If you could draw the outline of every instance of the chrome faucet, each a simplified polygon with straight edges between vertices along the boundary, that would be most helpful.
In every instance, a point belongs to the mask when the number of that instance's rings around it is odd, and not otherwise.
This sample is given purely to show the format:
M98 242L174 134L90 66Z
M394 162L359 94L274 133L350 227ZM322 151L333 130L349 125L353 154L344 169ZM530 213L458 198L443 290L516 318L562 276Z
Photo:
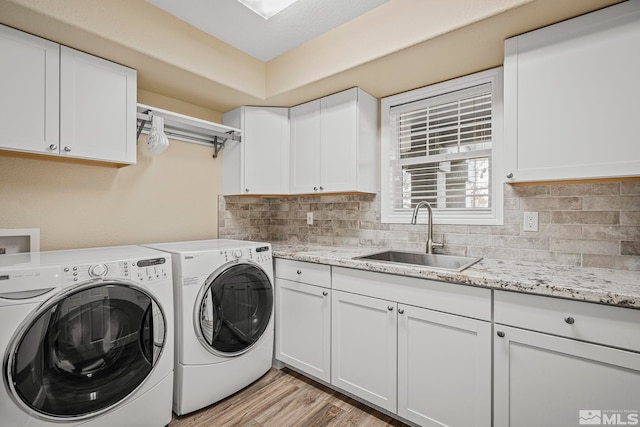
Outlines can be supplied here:
M426 254L433 254L433 247L442 248L444 245L441 243L433 243L433 214L431 205L426 201L420 201L415 207L413 213L411 223L413 225L417 224L418 212L421 207L426 206L428 213L428 236L426 246Z

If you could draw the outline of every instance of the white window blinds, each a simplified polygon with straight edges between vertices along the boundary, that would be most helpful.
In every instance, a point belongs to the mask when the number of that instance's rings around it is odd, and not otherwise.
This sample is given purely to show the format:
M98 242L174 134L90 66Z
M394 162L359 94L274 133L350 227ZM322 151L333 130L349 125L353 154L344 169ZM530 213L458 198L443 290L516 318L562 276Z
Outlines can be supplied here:
M383 165L383 179L390 180L383 187L383 212L396 214L412 210L419 201L425 200L430 203L439 218L466 218L494 216L493 150L496 132L494 83L489 81L472 86L389 106L388 113L386 158Z

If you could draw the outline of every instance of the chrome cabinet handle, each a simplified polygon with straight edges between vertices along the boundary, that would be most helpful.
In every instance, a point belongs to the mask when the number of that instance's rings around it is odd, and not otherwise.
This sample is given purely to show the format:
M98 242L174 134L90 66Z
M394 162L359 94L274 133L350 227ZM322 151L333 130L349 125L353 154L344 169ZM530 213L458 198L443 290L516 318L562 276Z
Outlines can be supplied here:
M65 146L64 149L65 152L69 152L71 151L71 147L67 146Z
M299 276L300 274L301 276L302 272L301 270L297 270L296 272Z
M575 319L573 317L569 316L566 316L564 320L567 324L571 325L575 323Z
M387 309L388 307L388 311L393 311L393 306L388 306Z
M321 186L319 187L320 191L323 191L325 189L323 188L325 187Z
M314 189L313 187L314 191L318 191L318 187L314 187Z
M497 336L502 338L505 337L505 332L503 331L497 331Z
M245 189L245 193L249 193L250 190L247 188Z
M58 148L59 147L55 144L51 144L49 147L49 149L53 150L57 150Z
M398 309L398 313L401 314L405 313L404 312L404 309Z
M327 296L328 295L328 291L323 291L323 296Z
M510 179L513 178L514 174L513 176L513 172L512 174L511 172L507 174L506 177Z

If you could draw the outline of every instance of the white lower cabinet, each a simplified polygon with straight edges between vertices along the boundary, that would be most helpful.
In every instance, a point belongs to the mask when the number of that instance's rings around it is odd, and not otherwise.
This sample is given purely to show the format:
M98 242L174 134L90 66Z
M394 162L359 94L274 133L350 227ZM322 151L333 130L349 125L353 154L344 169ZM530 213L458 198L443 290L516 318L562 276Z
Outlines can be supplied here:
M275 359L303 373L327 383L331 382L331 287L330 266L276 258L275 269L276 280L275 346Z
M403 305L398 305L398 415L422 426L491 426L491 323L436 311Z
M638 425L640 421L640 368L639 337L640 311L566 300L503 292L495 292L494 381L494 427L522 427L596 425Z
M276 278L276 358L281 361L313 377L330 383L330 371L331 298L329 289L283 279Z
M332 373L331 384L391 412L396 412L397 356L397 303L379 299L333 290L332 299Z
M491 290L454 285L428 280L333 267L332 282L332 385L403 418L422 426L476 426L491 427L491 397L492 383L491 360Z

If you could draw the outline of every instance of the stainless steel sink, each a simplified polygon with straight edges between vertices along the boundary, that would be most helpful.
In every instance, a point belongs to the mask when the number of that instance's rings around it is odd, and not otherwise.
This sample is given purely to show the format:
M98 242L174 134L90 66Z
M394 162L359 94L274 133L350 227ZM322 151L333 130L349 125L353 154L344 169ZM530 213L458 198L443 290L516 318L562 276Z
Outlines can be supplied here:
M355 257L354 259L368 260L396 264L404 264L427 267L427 268L452 271L461 272L483 258L467 257L438 254L431 254L414 252L386 251L365 256Z

